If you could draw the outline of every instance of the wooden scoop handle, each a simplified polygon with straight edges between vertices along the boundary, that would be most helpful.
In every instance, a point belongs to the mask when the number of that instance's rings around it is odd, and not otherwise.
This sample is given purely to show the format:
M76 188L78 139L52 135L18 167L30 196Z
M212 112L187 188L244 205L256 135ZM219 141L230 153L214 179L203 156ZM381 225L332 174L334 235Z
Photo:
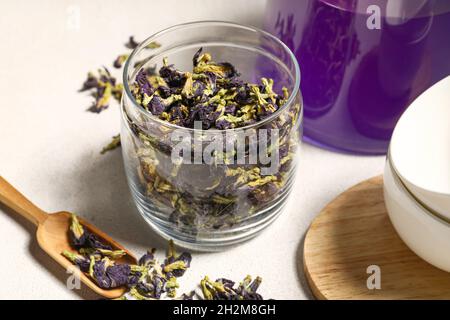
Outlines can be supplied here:
M15 211L37 226L41 223L44 222L48 215L42 210L36 206L18 191L10 184L4 179L0 175L0 202L4 204L8 207Z

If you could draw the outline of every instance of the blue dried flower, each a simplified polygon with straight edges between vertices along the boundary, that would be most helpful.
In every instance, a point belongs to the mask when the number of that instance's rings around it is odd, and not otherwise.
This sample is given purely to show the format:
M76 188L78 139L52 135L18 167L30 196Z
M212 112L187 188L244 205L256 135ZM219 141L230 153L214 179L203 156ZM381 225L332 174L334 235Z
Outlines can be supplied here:
M134 49L140 44L134 40L134 36L130 36L128 42L124 45L128 48L130 49Z
M198 97L202 97L206 88L206 84L204 82L197 80L195 80L193 84L193 96L194 98Z
M171 240L169 243L169 248L167 256L162 267L163 271L166 275L167 278L179 277L183 276L187 268L189 268L191 263L192 258L191 254L187 252L183 252L178 256L175 250L174 242Z
M129 56L129 54L123 54L121 55L120 55L114 60L113 65L116 68L121 68L128 58Z
M130 276L128 280L127 286L130 288L136 286L140 281L141 276L142 278L142 273L140 272L133 272Z
M249 85L247 84L242 87L239 87L235 100L238 104L244 105L251 104L253 100L253 99L251 96L251 90Z
M216 85L217 79L217 75L215 73L207 71L203 74L206 75L208 83L209 86L211 90L215 93L216 87L217 89L217 83Z
M71 251L63 251L62 254L64 256L77 266L79 267L82 272L88 272L89 270L90 262L91 261L82 255L70 252Z
M200 106L199 110L197 112L197 118L202 122L202 126L204 130L211 128L215 123L219 115L215 113L215 112L217 108L215 105L202 105L204 106Z
M155 253L155 249L152 249L145 254L139 259L138 264L141 266L147 266L155 262L154 253Z
M141 94L146 94L147 96L151 96L153 95L155 91L151 84L150 83L147 78L147 74L145 69L143 68L141 68L136 76L136 81L139 87Z
M221 62L223 63L218 63L218 65L224 67L225 71L224 76L226 78L234 78L240 76L235 67L231 63L227 62Z
M141 295L148 297L154 297L153 292L154 294L154 286L152 283L148 283L140 281L140 282L137 283L136 288Z
M215 123L216 128L217 128L221 130L225 130L233 128L233 123L228 120L225 118L219 118Z
M116 264L111 266L110 266L106 269L106 273L108 277L111 281L111 286L109 287L113 288L125 285L128 283L128 280L131 270L130 266L126 264Z
M108 244L104 244L95 234L89 233L86 239L86 241L84 245L85 247L97 249L112 250L112 247Z
M167 98L173 93L175 93L167 86L159 86L158 89L158 91L161 97L163 98Z
M203 48L201 46L195 54L194 53L193 60L193 66L195 67L197 66L199 62L199 58L202 52Z
M104 288L102 289L107 289L111 288L111 279L107 276L106 271L107 268L106 259L103 259L99 261L95 261L95 257L91 257L91 263L89 271L90 276L95 280L99 287Z
M71 220L71 224L69 230L69 237L71 241L72 246L76 248L80 248L81 247L86 246L87 239L89 235L88 233L80 223L76 215L72 213Z
M246 300L262 300L262 296L257 293L256 292L262 280L260 277L256 277L256 278L252 283L252 278L248 275L241 283L236 291L236 292Z
M266 104L258 106L258 111L257 113L259 120L262 120L267 117L271 115L277 111L276 107L272 104Z
M170 87L179 87L183 86L185 80L185 76L184 73L180 72L179 71L175 69L173 65L163 65L160 69L159 73L162 78L167 82Z
M101 288L106 289L115 288L127 284L128 280L131 270L130 266L126 264L115 264L110 260L108 258L104 258L98 261L97 262L93 256L91 256L91 261L89 271L90 276L92 277Z
M206 276L201 282L201 287L204 299L209 300L262 300L262 296L256 292L262 280L259 276L252 282L251 276L247 276L240 284L238 288L234 289L234 282L230 280L224 279L218 279L213 282Z
M98 86L98 80L96 76L93 73L89 72L87 78L84 82L81 89L78 91L84 91L99 87Z
M153 292L154 298L159 299L164 292L164 287L165 279L162 279L164 278L158 276L154 276L153 280L154 294Z
M235 115L238 107L237 104L233 103L231 103L226 105L224 110L224 114L230 114Z

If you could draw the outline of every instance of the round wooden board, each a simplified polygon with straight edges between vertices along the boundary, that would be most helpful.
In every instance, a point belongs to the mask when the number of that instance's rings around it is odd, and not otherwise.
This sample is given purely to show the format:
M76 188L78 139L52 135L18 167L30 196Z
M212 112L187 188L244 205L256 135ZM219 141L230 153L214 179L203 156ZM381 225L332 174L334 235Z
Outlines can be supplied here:
M389 219L384 205L382 177L378 176L360 183L346 191L326 206L313 222L305 237L303 259L305 274L314 295L319 299L450 299L450 274L433 267L413 253L398 236ZM381 289L367 289L367 279L371 274L367 274L367 268L372 265L380 266L381 284Z

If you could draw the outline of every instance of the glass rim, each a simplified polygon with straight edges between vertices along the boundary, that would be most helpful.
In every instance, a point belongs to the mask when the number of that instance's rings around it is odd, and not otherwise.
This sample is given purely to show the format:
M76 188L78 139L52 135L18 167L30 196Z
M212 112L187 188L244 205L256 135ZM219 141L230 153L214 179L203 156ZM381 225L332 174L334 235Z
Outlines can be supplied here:
M286 44L273 35L259 28L247 25L231 22L215 20L207 20L203 21L189 22L171 26L153 34L140 43L132 52L126 62L123 71L123 79L124 91L128 98L136 108L151 119L162 125L175 129L189 131L204 131L222 133L234 131L241 131L252 129L268 123L277 118L283 110L294 103L300 89L300 78L301 76L299 64L295 56ZM128 73L131 66L130 61L149 43L155 40L159 37L167 33L192 26L200 26L207 27L212 26L226 26L250 31L258 33L270 38L280 45L290 58L294 65L294 76L295 82L293 90L288 99L277 111L260 121L241 127L222 130L216 129L207 129L207 130L185 127L165 121L154 115L137 103L130 90L128 78ZM300 113L299 118L300 124L303 120L303 107L300 96ZM122 111L126 112L123 105Z

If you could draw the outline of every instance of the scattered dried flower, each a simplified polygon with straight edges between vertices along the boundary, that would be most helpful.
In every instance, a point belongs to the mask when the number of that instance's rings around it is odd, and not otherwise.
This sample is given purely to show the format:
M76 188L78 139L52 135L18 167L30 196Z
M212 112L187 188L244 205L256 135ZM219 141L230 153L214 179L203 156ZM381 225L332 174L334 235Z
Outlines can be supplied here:
M129 291L118 300L155 300L165 298L181 300L203 299L212 300L241 300L245 299L254 300L263 299L256 292L261 282L261 278L257 277L253 282L249 275L235 289L233 280L219 279L212 283L207 276L199 283L202 290L202 295L198 295L193 291L187 294L183 294L178 297L176 291L179 287L178 278L182 277L191 264L191 254L187 252L177 253L173 241L169 241L168 249L164 263L160 264L155 257L155 249L150 250L140 258L137 265L130 265L116 262L127 253L122 250L112 250L110 245L100 245L106 247L110 249L100 248L97 242L94 246L90 239L93 235L88 233L76 216L72 214L72 220L69 230L72 241L72 245L78 252L63 251L61 254L77 266L88 275L103 289L109 289L127 285ZM98 241L98 237L94 237L96 242Z
M113 65L116 68L120 69L126 61L128 59L129 55L130 54L121 54L114 60Z
M120 134L113 136L112 141L106 146L102 149L101 154L103 154L109 151L113 150L121 146Z

